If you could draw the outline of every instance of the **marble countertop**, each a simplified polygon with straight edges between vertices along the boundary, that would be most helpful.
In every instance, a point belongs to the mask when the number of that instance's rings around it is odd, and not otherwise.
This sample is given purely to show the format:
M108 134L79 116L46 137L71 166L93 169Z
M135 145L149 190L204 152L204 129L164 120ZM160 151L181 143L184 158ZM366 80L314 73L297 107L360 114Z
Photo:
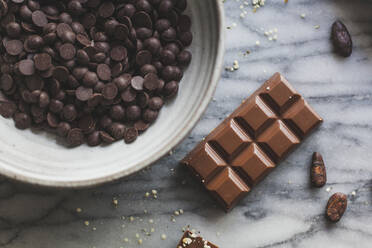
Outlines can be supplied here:
M233 72L224 71L215 96L203 118L185 141L177 147L172 154L162 159L148 169L112 184L86 190L57 190L40 188L0 179L0 248L97 248L144 247L175 248L183 227L188 225L202 232L203 236L224 248L273 247L371 247L372 235L372 57L372 0L291 0L286 4L281 0L267 0L265 6L253 13L250 6L245 6L247 13L244 19L240 17L243 0L225 0L225 6L228 28L225 66L232 66L234 59L239 61L240 69ZM255 189L230 214L225 214L186 170L178 165L178 161L204 136L259 86L276 71L282 72L298 91L302 93L325 120L324 124ZM341 58L333 53L329 38L331 24L338 17L348 26L354 41L354 52L350 58ZM324 217L324 209L330 194L343 191L349 197L349 206L342 220L336 224L329 224ZM316 150L323 154L328 170L328 184L319 190L309 186L309 166L311 155ZM269 41L263 32L278 29L276 41ZM157 200L144 194L157 189ZM183 209L183 215L172 217L174 210ZM116 209L112 203L113 197L119 201ZM137 242L139 238L143 241L141 247ZM242 55L249 50L250 54Z

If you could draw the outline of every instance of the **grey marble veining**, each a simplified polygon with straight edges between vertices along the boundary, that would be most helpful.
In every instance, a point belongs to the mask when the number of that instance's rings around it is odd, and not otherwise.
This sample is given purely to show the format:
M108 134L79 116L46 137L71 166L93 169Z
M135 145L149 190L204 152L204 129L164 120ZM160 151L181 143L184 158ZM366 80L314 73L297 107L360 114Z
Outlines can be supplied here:
M239 17L242 1L226 0L225 7L228 26L238 25L227 31L226 66L231 66L234 60L239 60L240 70L233 72L224 72L215 96L203 118L186 140L175 149L173 154L162 159L148 169L112 184L85 190L60 190L44 189L0 179L0 248L92 248L147 247L174 248L182 234L180 229L187 225L202 231L203 236L224 248L276 247L371 247L372 235L372 66L372 0L291 0L285 5L282 0L267 0L266 5L255 13L249 11L244 19ZM324 124L255 189L229 214L224 213L178 162L194 145L259 86L276 71L282 72L298 91L302 93L325 120ZM330 26L337 17L343 20L350 30L355 44L353 55L345 60L334 54L329 40ZM338 191L348 194L349 206L343 219L338 224L331 224L324 220L324 209L329 196ZM320 151L324 156L328 171L328 184L319 190L309 186L309 162L313 151ZM264 31L278 28L278 41L269 41L264 35ZM154 189L158 190L158 199L146 198L145 193ZM176 209L184 209L184 214L175 218L176 222L171 221L171 216ZM150 230L152 226L156 230L149 236L144 235L143 228ZM112 207L113 196L119 200L118 208ZM142 247L137 244L136 232L143 240ZM161 240L161 234L167 234L166 240ZM307 14L305 20L300 17L301 13ZM81 213L76 212L76 208L83 208ZM84 221L89 221L89 226L84 225ZM122 241L127 237L130 243ZM248 49L251 53L243 56ZM258 39L260 46L254 45ZM135 217L131 223L130 216ZM155 224L149 223L150 218Z

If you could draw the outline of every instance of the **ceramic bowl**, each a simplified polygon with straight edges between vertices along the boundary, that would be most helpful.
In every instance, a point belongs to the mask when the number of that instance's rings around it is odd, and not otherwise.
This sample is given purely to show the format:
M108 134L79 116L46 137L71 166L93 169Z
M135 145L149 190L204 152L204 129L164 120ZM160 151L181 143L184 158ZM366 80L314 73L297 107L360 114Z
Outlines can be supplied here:
M189 0L188 12L192 18L193 24L192 30L194 38L191 48L193 59L191 64L187 70L180 85L179 95L163 108L156 123L132 144L126 145L122 140L111 145L92 148L85 145L69 149L62 145L51 135L44 132L36 133L30 130L22 131L16 129L12 120L0 119L0 173L14 179L33 184L57 187L74 187L91 186L111 181L131 174L151 164L166 154L180 142L184 139L198 121L212 98L221 73L224 49L224 18L221 0Z

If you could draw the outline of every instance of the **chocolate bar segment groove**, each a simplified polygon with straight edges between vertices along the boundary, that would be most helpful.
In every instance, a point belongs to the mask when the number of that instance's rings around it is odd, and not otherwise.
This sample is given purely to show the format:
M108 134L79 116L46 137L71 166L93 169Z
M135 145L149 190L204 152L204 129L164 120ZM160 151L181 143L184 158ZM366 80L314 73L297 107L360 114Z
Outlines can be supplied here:
M188 166L204 185L209 192L221 203L227 212L258 183L304 139L313 130L322 122L321 118L308 104L304 99L288 82L280 73L276 73L267 81L252 95L247 99L184 158L182 163Z

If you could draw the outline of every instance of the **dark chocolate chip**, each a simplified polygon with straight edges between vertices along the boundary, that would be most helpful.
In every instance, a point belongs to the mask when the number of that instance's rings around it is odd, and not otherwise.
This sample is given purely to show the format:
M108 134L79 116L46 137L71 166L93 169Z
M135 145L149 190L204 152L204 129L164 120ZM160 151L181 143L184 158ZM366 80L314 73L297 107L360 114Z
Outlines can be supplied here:
M49 69L52 65L52 59L50 55L46 53L42 53L40 54L36 54L34 57L35 68L40 71L44 71Z
M164 67L161 74L162 74L162 78L167 82L172 81L170 80L174 80L175 76L175 67L173 66L168 66Z
M150 109L146 109L143 113L142 117L144 121L148 123L152 123L157 119L158 115L158 111L155 111Z
M48 24L48 21L46 16L45 13L39 10L37 10L32 13L32 20L35 25L42 28L43 27L47 24Z
M180 15L178 19L178 26L181 32L185 32L190 30L191 26L191 20L189 16L185 15Z
M109 81L111 78L111 70L109 66L105 64L99 64L97 67L97 74L100 79L104 81Z
M106 58L106 54L104 53L96 53L93 57L93 61L97 62L98 63L104 62Z
M178 54L177 57L178 64L181 66L188 66L190 64L192 57L191 52L187 51L188 50L184 50Z
M104 98L108 100L112 100L116 97L118 93L118 89L116 85L113 83L110 83L106 84L102 91L102 94Z
M181 33L177 36L179 36L179 40L181 41L184 46L188 46L192 43L193 37L192 33L189 31Z
M49 80L48 86L49 88L49 92L53 97L57 95L61 89L61 85L59 81L55 79L51 79L52 80Z
M150 91L152 91L156 90L159 86L159 79L157 75L153 73L149 73L145 76L144 81L144 88Z
M83 80L83 84L88 87L94 87L97 83L99 80L99 79L96 73L95 72L87 71L84 75Z
M49 110L54 113L60 113L62 110L64 105L62 101L55 99L51 99L49 105Z
M140 70L142 76L145 77L147 74L152 73L157 74L157 70L155 66L150 64L145 64L147 65L143 65Z
M164 102L163 104L163 99L159 97L152 97L149 101L148 105L150 109L155 110L160 110L163 106Z
M48 93L47 93L43 91L43 92L40 93L39 98L39 105L41 108L45 108L49 105L50 101L50 97L49 97Z
M140 119L141 115L141 108L139 106L135 105L133 105L129 106L126 110L126 113L127 119L131 121L135 121L139 119Z
M83 34L85 33L85 29L83 25L81 23L77 22L73 22L71 25L71 27L74 33L75 32L77 34Z
M137 10L146 11L144 12L151 13L152 9L152 5L148 2L150 1L144 0L139 0L137 1L136 2L136 6Z
M144 27L150 29L152 29L152 22L151 18L149 14L143 11L140 11L135 13L132 19L135 27Z
M19 63L19 67L18 67L21 74L27 76L32 75L36 72L35 71L34 61L33 61L29 59L24 59L26 60L21 60Z
M115 9L115 5L110 1L104 1L100 6L98 10L99 15L103 18L107 18L112 16L114 13Z
M20 54L23 50L23 43L19 40L9 40L11 41L6 41L4 44L6 50L8 54L15 56Z
M116 39L121 40L125 40L127 39L129 34L129 30L127 26L123 24L119 24L115 26L115 28L114 35Z
M174 81L171 81L169 82L165 85L163 90L164 94L165 97L170 98L175 96L176 95L177 95L179 87L178 82Z
M43 33L46 34L51 33L55 33L57 28L57 24L55 23L49 23L43 27Z
M153 61L152 65L156 68L157 72L162 72L162 71L164 68L163 64L159 61L155 60L156 61Z
M103 98L102 94L98 93L96 93L92 95L90 99L89 99L87 103L89 107L95 107L97 106L102 102Z
M53 77L59 81L62 82L66 82L68 80L69 72L69 71L66 67L62 66L56 66L53 70Z
M106 34L110 36L114 36L115 35L115 31L116 27L120 24L119 23L116 19L111 19L107 20L104 24L104 30ZM128 32L129 34L129 31Z
M135 30L136 34L136 38L140 39L141 40L145 40L149 38L153 35L153 33L152 29L147 28L143 27L139 28L138 28Z
M77 67L73 69L72 73L77 80L79 80L83 79L83 78L88 71L88 68L84 67Z
M64 12L60 14L59 18L60 22L68 24L71 24L72 22L72 18L70 14L66 12Z
M72 128L68 133L67 138L67 142L72 146L78 146L82 144L83 144L84 140L84 135L81 129L76 128Z
M29 128L31 125L31 119L29 115L25 113L16 113L13 118L14 118L15 125L18 129L22 129L23 130Z
M66 137L71 129L71 125L69 123L65 122L60 122L58 125L57 130L57 134L62 137Z
M123 101L123 102L128 103L129 103L133 102L136 98L136 94L135 90L132 89L132 88L128 88L121 93L121 97Z
M24 47L27 52L32 52L37 50L43 47L44 43L44 41L42 37L38 35L32 35L28 37L25 42Z
M76 119L77 115L77 112L75 106L71 104L69 104L65 106L64 107L62 111L64 119L68 121L72 121Z
M138 133L137 129L133 127L130 127L126 129L124 135L124 139L125 143L129 144L134 142L137 138L138 137Z
M111 107L110 111L110 115L113 120L118 120L116 121L123 120L124 120L125 116L125 111L124 107L123 107L120 105L115 105Z
M161 47L161 43L160 43L159 39L152 37L147 39L146 39L143 44L144 48L149 51L154 55L158 53Z
M165 65L171 65L175 63L176 58L175 54L171 51L166 49L163 49L160 53L160 59L164 66Z
M104 129L106 129L112 124L112 120L109 116L105 115L103 116L102 116L99 122L100 126Z
M171 10L167 15L167 17L170 22L172 26L176 27L178 23L178 18L179 18L178 14L175 10Z
M131 83L132 77L130 74L124 74L120 76L115 78L113 81L117 87L120 92L124 91Z
M76 54L76 57L77 61L79 64L84 66L89 64L90 60L90 58L88 54L85 50L81 49L79 49Z
M96 124L96 122L94 118L90 115L85 115L80 118L78 122L78 127L84 132L82 133L88 134L94 131Z
M109 43L105 42L97 42L94 44L94 48L95 47L97 52L95 53L102 52L107 53L109 52L111 47Z
M144 78L140 76L136 76L131 79L131 84L132 88L138 91L142 91L143 89L144 82Z
M96 17L95 15L91 13L87 13L87 15L86 13L82 19L82 25L87 29L89 29L95 25L97 20L96 21Z
M14 84L14 82L12 76L8 74L3 74L0 78L0 85L1 89L5 90L3 91L8 91L12 89Z
M137 120L139 121L135 122L134 127L135 128L139 131L137 132L143 132L147 130L149 128L150 124L145 122L141 120Z
M115 77L119 76L123 71L124 69L124 67L122 63L118 62L119 63L115 63L112 67L112 76Z
M115 122L110 125L109 130L110 134L117 140L118 140L122 139L126 130L126 128L123 124L116 122Z
M77 99L81 101L87 101L92 98L93 94L93 90L91 88L87 88L83 86L81 86L77 88L75 92L76 96Z
M155 25L156 30L161 33L165 31L166 30L171 27L171 22L170 24L169 20L165 19L161 19L157 20L157 21Z
M136 99L137 101L138 107L139 105L142 109L143 108L147 107L149 100L150 97L149 97L148 93L144 92L139 92L137 95Z
M31 92L29 96L30 97L29 100L30 103L36 103L40 101L40 99L41 91L39 90L35 90ZM25 98L24 100L27 102L27 101Z
M180 47L177 43L173 42L169 43L164 47L164 49L172 51L175 55L178 55L180 51Z
M66 60L70 60L74 58L76 54L76 49L73 44L68 43L64 43L59 49L59 53L62 58Z
M173 41L177 38L177 34L175 29L172 27L169 28L162 32L161 37L164 41L169 42L169 41Z
M100 93L102 93L102 91L105 85L103 82L99 81L98 81L96 85L94 87L94 91Z
M117 61L123 61L126 57L127 59L127 49L125 47L121 46L116 46L115 48L114 46L110 53L110 56L112 60Z
M151 64L152 58L152 54L147 50L141 50L143 51L139 51L136 56L136 63L140 66L142 66L146 64Z
M86 35L82 34L78 34L76 35L76 39L80 44L81 45L87 47L87 46L91 46L92 44L92 42Z
M59 124L59 120L57 116L52 113L48 112L47 117L47 121L49 126L53 128L57 128Z
M172 10L174 5L173 6L173 1L171 0L164 0L162 1L161 1L158 7L158 10L161 15L166 15Z
M123 16L128 17L132 17L136 11L136 10L135 6L129 3L130 4L126 4L119 12L118 15L119 17Z
M0 101L0 115L4 117L5 118L9 118L13 117L13 116L16 112L17 108L16 104L13 102L6 102Z
M69 75L68 77L67 84L69 88L74 89L75 89L80 86L80 84L78 80L73 75Z
M88 135L87 140L86 140L88 145L93 147L96 146L100 145L102 141L100 136L100 132L99 131L96 131L92 132L92 133Z
M110 144L116 141L115 140L115 139L106 132L104 131L100 131L100 137L104 143Z
M65 33L68 32L72 32L72 30L71 26L65 23L62 23L58 24L56 29L58 37L61 38L62 38Z

